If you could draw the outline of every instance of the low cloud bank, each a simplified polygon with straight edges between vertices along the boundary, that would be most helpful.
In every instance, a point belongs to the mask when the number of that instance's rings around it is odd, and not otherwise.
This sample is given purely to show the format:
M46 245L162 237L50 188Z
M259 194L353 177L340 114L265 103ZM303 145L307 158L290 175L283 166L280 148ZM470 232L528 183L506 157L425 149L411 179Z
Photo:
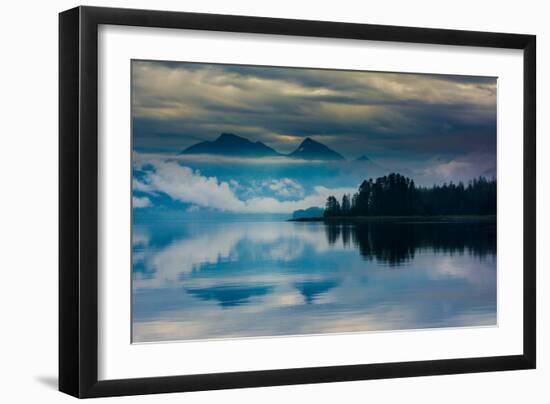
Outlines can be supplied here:
M134 189L152 195L159 193L164 193L174 200L205 208L210 208L233 213L262 213L269 214L284 213L289 214L299 209L303 209L315 206L320 207L324 206L327 196L333 195L339 198L346 193L350 194L356 191L356 187L350 188L329 188L321 186L315 186L312 193L296 200L279 200L277 196L286 197L293 191L303 196L303 187L294 180L284 178L272 181L269 185L273 192L274 196L253 196L245 200L239 199L234 192L235 184L221 181L216 177L203 176L199 171L172 161L162 162L157 161L153 165L154 169L146 172L143 178L134 181Z

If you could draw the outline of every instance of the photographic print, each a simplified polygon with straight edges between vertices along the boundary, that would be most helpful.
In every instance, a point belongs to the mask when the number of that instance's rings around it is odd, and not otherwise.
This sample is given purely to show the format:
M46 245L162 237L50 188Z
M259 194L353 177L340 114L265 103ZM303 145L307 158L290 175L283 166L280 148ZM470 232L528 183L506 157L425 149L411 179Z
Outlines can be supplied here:
M214 64L171 61L131 60L132 174L132 337L134 343L424 329L497 325L497 247L496 232L497 190L496 151L497 127L497 78L489 77Z

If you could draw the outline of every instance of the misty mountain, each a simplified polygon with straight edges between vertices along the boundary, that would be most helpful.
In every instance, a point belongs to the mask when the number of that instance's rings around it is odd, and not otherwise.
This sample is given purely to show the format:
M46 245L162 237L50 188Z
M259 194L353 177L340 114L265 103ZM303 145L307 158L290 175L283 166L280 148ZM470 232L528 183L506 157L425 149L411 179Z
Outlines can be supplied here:
M229 133L222 133L215 141L204 141L191 146L181 152L180 154L207 154L233 156L246 157L263 157L280 156L281 154L259 141L253 142L245 138Z
M302 142L296 150L288 155L289 157L302 159L307 160L346 160L343 156L328 147L327 146L308 137Z
M290 154L283 154L278 152L272 148L259 141L253 142L243 137L228 133L222 133L215 141L204 141L191 146L181 152L180 154L207 154L231 156L246 157L267 157L284 156L292 158L307 160L336 160L343 161L346 159L342 155L331 149L325 145L308 137ZM363 157L368 160L366 156Z
M306 209L301 209L294 211L292 217L293 219L310 218L314 218L323 217L324 212L324 208L315 207L311 207Z

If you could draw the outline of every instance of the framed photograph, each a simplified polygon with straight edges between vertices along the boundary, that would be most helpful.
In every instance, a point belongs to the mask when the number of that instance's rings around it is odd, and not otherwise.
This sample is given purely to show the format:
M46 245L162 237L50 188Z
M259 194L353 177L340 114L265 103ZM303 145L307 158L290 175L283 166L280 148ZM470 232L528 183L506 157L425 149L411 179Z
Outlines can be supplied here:
M535 36L525 35L174 12L79 7L60 13L60 124L59 390L79 398L524 369L536 368L535 209Z

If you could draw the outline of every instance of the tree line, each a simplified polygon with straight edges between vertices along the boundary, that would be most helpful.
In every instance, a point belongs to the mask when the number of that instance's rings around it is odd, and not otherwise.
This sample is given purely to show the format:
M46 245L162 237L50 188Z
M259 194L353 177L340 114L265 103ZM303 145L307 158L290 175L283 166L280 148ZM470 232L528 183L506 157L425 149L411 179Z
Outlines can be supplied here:
M397 173L392 173L386 176L363 181L359 187L358 192L352 195L344 194L340 202L335 196L328 196L326 203L323 217L368 216L397 216L420 215L481 215L496 214L497 197L496 178L490 179L480 177L469 181L467 185L461 182L457 184L452 182L441 185L435 185L430 188L426 187L417 187L413 180Z

